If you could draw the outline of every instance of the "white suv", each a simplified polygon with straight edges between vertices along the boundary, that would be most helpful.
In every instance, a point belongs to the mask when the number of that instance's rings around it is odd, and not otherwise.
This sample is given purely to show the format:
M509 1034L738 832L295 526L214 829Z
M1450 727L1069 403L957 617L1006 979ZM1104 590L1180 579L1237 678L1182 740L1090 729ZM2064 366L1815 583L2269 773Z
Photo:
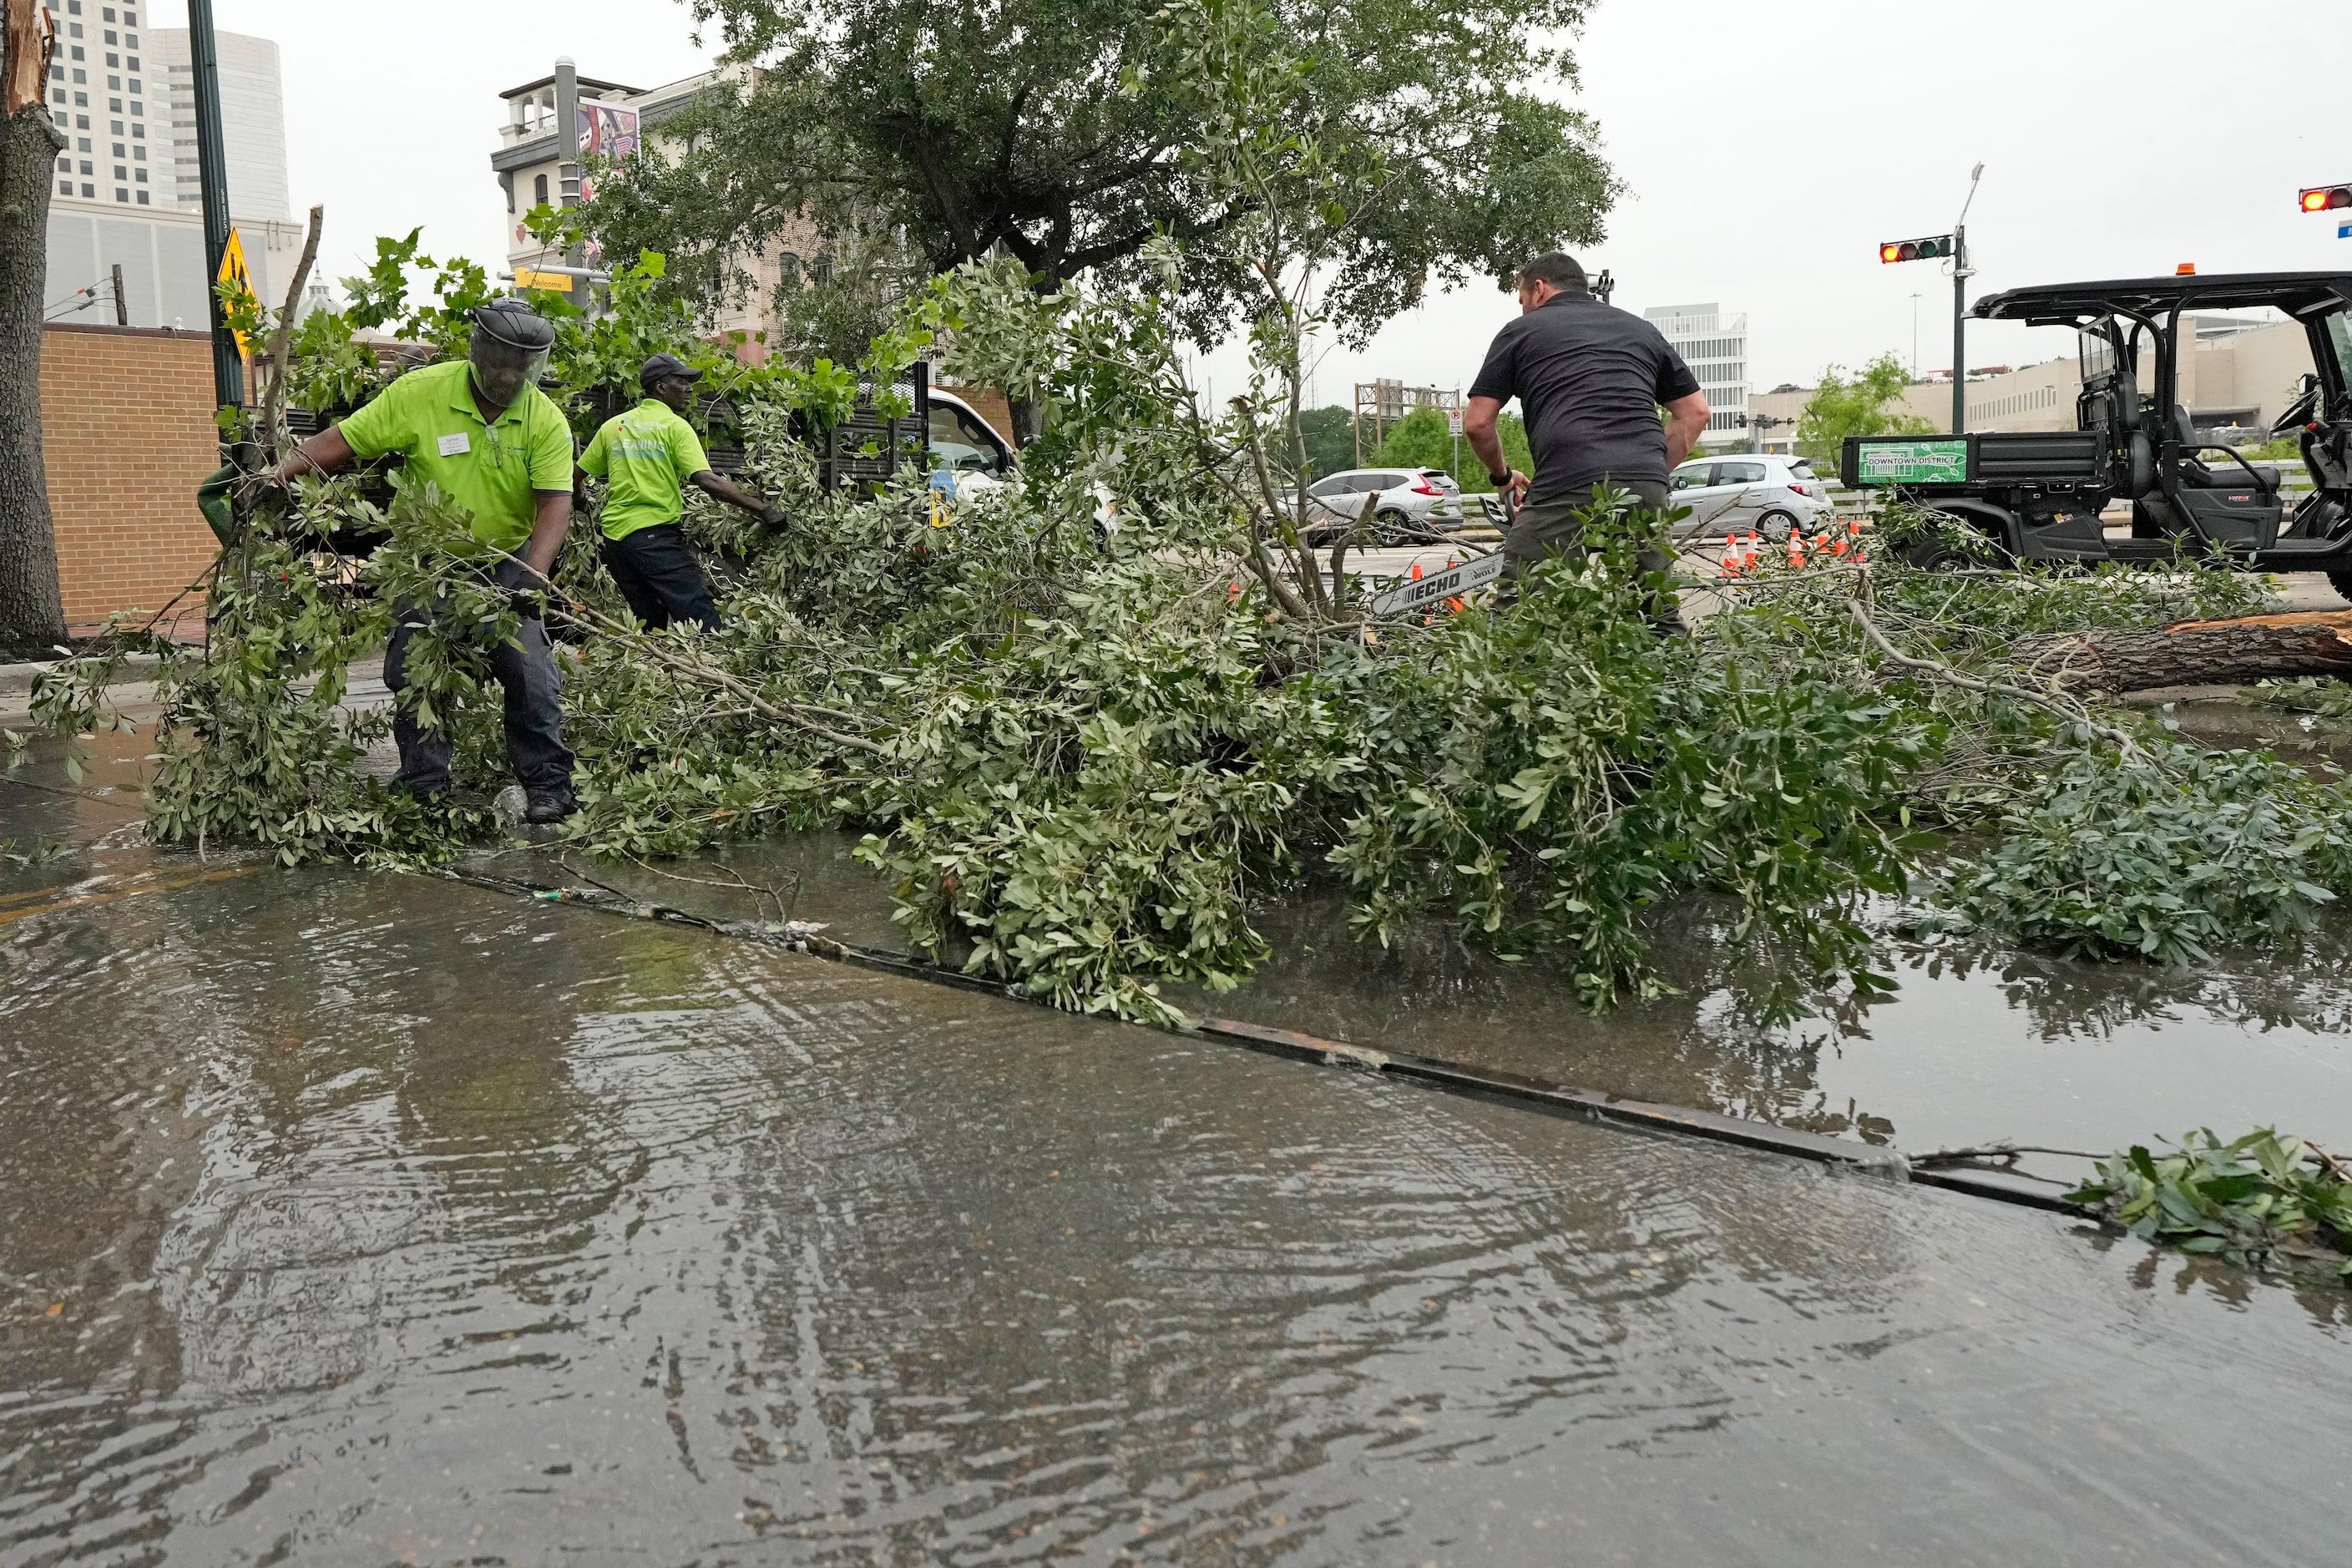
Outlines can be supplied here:
M1458 483L1442 468L1346 469L1314 483L1308 490L1308 513L1301 533L1306 542L1318 545L1337 542L1360 519L1368 495L1379 493L1372 528L1379 545L1399 545L1433 541L1462 525L1463 514Z
M1786 538L1791 529L1808 530L1833 510L1825 485L1802 457L1757 454L1731 454L1727 456L1695 458L1675 468L1670 482L1670 507L1690 509L1690 515L1673 525L1673 536L1678 539L1709 539L1753 531L1774 542Z

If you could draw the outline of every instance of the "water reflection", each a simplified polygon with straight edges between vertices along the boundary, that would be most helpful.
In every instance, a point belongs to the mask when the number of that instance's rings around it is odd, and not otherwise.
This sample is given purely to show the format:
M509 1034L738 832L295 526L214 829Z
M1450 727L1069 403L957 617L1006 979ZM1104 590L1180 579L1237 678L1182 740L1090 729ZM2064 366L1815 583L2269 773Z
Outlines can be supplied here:
M2050 1221L1727 1152L1668 1143L835 968L676 930L596 919L420 879L310 871L201 884L18 921L0 940L0 1247L11 1289L0 1326L0 1560L541 1562L559 1552L684 1563L1150 1559L1176 1563L1856 1560L1893 1541L1919 1559L2073 1561L2124 1502L2152 1561L2314 1561L2336 1532L2326 1508L2276 1510L2196 1456L2296 1426L2274 1482L2323 1500L2347 1456L2332 1414L2352 1390L2336 1327L2274 1288L2180 1289L2144 1249L2103 1250ZM1691 999L1680 1070L1716 1072Z

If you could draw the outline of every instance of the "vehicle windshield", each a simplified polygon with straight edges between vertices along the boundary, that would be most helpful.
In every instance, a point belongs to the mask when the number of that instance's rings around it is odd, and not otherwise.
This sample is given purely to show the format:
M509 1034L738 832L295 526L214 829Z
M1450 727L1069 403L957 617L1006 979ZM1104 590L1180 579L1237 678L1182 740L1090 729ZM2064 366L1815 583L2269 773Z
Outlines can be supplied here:
M999 459L997 451L982 433L971 427L972 422L959 409L946 404L934 404L930 410L929 443L937 461L944 468L960 472L997 470Z
M2103 321L2095 327L2078 331L2078 353L2082 381L2091 384L2115 369L2114 343L2108 335L2108 323Z

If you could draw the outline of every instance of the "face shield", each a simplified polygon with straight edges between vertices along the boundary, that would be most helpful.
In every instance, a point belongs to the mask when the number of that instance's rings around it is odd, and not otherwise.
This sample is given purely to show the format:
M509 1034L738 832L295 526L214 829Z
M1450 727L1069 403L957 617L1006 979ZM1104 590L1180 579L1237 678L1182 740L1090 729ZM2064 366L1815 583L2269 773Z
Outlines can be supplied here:
M512 405L526 388L536 384L544 372L554 335L551 324L518 301L499 300L474 310L468 358L474 387L485 402L502 408Z

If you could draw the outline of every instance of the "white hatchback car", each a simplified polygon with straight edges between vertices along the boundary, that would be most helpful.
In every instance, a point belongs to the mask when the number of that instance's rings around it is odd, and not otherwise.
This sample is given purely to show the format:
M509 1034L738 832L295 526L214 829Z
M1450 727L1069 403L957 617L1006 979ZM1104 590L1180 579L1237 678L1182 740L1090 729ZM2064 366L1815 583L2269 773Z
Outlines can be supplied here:
M1674 470L1670 479L1671 506L1690 508L1690 515L1673 525L1676 539L1709 539L1753 531L1774 542L1786 538L1791 529L1808 530L1833 510L1825 485L1801 456L1733 454L1688 460Z

